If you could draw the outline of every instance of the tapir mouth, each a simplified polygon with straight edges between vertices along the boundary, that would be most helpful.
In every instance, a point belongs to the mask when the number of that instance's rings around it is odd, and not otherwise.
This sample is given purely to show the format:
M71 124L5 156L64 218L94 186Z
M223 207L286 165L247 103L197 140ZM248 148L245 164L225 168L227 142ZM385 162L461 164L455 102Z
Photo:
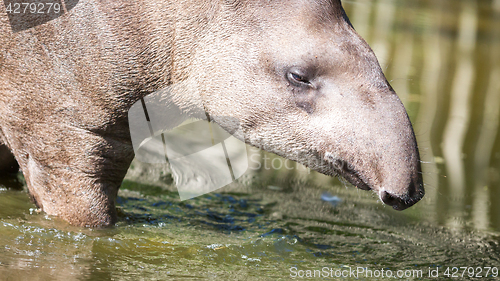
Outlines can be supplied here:
M335 159L332 164L331 162L332 167L331 167L339 177L340 176L356 187L363 190L372 190L372 189L366 181L360 176L358 171L354 168L353 169L354 166L347 162L339 159Z
M414 192L410 192L409 194L402 196L395 195L386 190L379 190L378 193L380 200L385 204L393 207L393 209L400 211L408 208L412 206L416 203L423 197L425 193L422 187L422 183L410 183L410 185L418 186L418 188L412 188L412 186L409 187L409 190L414 190ZM360 174L360 173L354 166L347 162L339 159L330 160L331 169L335 171L336 175L342 177L350 183L360 189L365 190L374 190Z

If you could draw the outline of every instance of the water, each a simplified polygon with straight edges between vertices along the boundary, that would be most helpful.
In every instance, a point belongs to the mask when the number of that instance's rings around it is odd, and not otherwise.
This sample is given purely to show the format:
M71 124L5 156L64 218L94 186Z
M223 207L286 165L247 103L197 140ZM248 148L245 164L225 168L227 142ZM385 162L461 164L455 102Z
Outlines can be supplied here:
M426 208L433 208L432 217L435 222L453 228L495 229L500 231L500 137L498 128L500 115L500 1L383 1L373 2L361 1L349 3L352 10L352 19L354 26L361 25L360 33L368 39L379 57L389 79L406 106L413 121L423 160L427 195L425 200Z
M343 183L296 166L275 156L251 149L250 153L262 161L259 169L254 165L245 176L221 191L186 201L180 201L167 171L159 169L144 171L139 163L135 163L121 189L118 200L120 221L115 228L102 230L75 228L58 219L37 212L22 189L23 179L1 179L0 187L0 280L156 280L175 279L198 280L287 280L294 275L321 273L325 280L384 280L364 275L335 278L325 274L348 273L349 268L366 267L379 276L383 270L402 275L402 280L436 280L445 278L446 268L469 267L462 277L462 269L456 275L458 280L471 279L469 274L484 274L489 266L500 268L500 44L500 0L456 1L357 0L343 3L357 30L374 49L389 80L405 104L414 125L422 155L426 197L409 210L397 212L382 204L373 193L345 187ZM494 272L490 270L490 277L479 280L494 280Z

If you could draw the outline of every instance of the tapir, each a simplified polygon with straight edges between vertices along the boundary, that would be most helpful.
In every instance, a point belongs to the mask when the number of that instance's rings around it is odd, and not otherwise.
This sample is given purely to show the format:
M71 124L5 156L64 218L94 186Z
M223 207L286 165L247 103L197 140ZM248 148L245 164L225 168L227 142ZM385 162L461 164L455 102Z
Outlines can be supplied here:
M358 188L376 192L381 201L397 210L402 210L418 202L424 195L418 147L411 123L402 103L386 79L374 53L352 26L339 0L188 0L184 1L158 0L80 0L56 17L22 25L23 18L12 19L12 10L0 4L0 117L1 169L15 169L14 156L24 176L30 197L41 210L77 226L102 227L113 225L117 220L115 201L119 187L134 156L130 135L127 114L132 105L153 92L178 84L195 85L173 93L172 101L180 108L202 107L207 116L227 116L237 120L246 143L306 165L323 174L342 177ZM37 19L26 17L24 22Z

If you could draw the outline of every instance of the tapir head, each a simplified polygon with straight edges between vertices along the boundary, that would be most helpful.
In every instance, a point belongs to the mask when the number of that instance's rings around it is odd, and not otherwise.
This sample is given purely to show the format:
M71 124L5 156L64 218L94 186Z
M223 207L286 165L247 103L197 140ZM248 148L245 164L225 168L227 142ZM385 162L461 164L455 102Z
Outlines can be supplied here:
M360 189L376 191L383 202L398 210L402 210L418 202L424 194L418 149L412 127L403 105L386 79L372 50L353 28L344 11L339 0L301 0L279 1L236 1L237 4L226 1L211 31L201 38L191 67L197 80L203 82L198 86L205 111L223 127L231 126L215 116L230 116L238 119L243 133L239 137L247 143L296 161L327 175L339 175Z

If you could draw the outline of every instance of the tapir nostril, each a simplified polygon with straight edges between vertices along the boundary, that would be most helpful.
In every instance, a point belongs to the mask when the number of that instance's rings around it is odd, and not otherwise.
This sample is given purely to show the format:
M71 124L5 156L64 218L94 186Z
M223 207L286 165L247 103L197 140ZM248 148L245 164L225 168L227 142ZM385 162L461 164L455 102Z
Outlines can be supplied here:
M392 206L396 210L403 210L410 207L416 203L421 200L425 193L422 182L415 184L413 182L409 188L409 193L405 196L400 196L394 195L386 191L381 191L379 195L381 200L386 204Z
M395 196L391 194L386 191L381 191L380 195L380 199L386 204L391 206L395 209L397 210L401 210L406 209L406 207L403 201Z

